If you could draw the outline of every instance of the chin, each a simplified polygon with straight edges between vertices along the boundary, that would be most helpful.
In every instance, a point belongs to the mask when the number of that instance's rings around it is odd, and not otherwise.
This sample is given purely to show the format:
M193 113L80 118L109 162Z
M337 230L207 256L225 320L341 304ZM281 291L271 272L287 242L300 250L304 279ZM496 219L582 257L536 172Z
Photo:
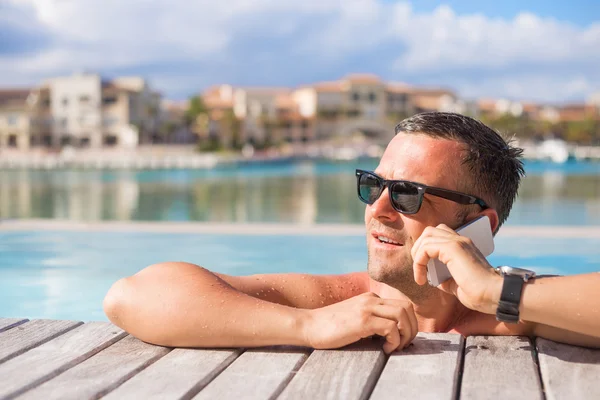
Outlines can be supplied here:
M399 280L403 279L406 274L405 267L404 269L401 265L385 264L374 262L369 261L368 266L368 274L373 280L393 286L397 285Z
M397 254L396 257L383 257L375 252L369 251L368 258L368 273L371 279L392 286L405 286L407 279L414 283L414 274L412 266L413 262L411 257L404 254Z

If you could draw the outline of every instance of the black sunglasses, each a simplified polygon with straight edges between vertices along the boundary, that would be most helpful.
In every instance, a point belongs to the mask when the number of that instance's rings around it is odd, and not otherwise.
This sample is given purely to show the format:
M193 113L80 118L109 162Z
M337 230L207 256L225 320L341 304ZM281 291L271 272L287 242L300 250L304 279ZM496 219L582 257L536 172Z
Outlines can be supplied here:
M402 180L387 180L377 175L373 172L357 169L356 171L358 195L360 200L365 203L371 205L379 198L386 187L388 188L390 201L394 209L399 212L405 214L416 214L420 209L423 199L424 194L426 193L458 203L467 205L472 204L477 204L483 209L489 208L485 202L477 197L454 191L445 189L427 186L419 183Z

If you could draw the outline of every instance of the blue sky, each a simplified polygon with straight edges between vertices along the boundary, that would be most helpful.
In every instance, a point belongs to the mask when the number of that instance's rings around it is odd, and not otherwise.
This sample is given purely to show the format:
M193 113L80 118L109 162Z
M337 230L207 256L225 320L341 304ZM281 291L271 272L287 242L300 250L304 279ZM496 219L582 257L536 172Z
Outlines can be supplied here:
M572 0L568 2L531 1L525 2L512 1L490 2L473 0L438 2L424 0L412 2L385 0L305 0L298 2L275 0L231 0L221 3L210 0L0 0L0 86L7 87L32 85L52 76L69 74L77 70L96 71L107 77L122 75L143 75L168 98L183 99L213 84L226 83L237 85L297 86L317 81L338 79L351 72L368 72L377 74L386 80L453 88L464 98L499 97L557 103L580 101L600 89L600 1Z
M443 3L450 6L453 10L459 14L465 14L477 12L481 13L489 17L498 17L508 19L513 18L521 12L531 12L541 17L552 17L562 21L569 22L578 25L586 25L600 21L600 2L596 0L560 1L536 0L522 1L514 0L494 1L468 0L459 0L457 1L447 1ZM421 0L412 3L414 10L424 12L431 11L441 4L439 1L425 0ZM396 1L386 0L387 3L393 3Z

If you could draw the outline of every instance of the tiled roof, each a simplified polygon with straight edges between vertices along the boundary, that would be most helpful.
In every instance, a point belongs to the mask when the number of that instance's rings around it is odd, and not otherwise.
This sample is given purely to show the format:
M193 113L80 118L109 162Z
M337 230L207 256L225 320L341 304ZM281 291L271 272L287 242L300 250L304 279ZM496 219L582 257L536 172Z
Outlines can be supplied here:
M24 105L30 93L30 89L6 89L4 90L0 90L0 106L17 106Z
M329 82L321 82L317 83L312 86L316 91L321 92L341 92L346 90L347 88L345 82L341 81L331 81Z
M393 93L411 93L415 90L414 89L413 87L405 83L398 82L394 82L387 85L386 86L386 91Z
M350 74L342 79L355 84L363 84L367 83L374 84L378 84L382 82L380 78L377 75L365 73L357 73L353 74Z
M415 95L413 98L413 102L414 106L423 110L437 110L440 105L440 99L439 97L424 95Z

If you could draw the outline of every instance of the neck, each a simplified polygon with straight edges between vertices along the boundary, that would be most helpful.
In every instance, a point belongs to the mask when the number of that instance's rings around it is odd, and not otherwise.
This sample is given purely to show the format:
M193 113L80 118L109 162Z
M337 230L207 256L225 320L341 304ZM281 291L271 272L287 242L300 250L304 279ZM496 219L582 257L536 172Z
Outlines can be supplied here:
M456 324L469 310L461 304L455 296L434 288L428 292L426 296L411 296L403 293L393 287L377 282L373 289L378 289L377 291L373 290L382 298L396 298L409 299L413 305L417 319L420 332L446 332L451 330Z

